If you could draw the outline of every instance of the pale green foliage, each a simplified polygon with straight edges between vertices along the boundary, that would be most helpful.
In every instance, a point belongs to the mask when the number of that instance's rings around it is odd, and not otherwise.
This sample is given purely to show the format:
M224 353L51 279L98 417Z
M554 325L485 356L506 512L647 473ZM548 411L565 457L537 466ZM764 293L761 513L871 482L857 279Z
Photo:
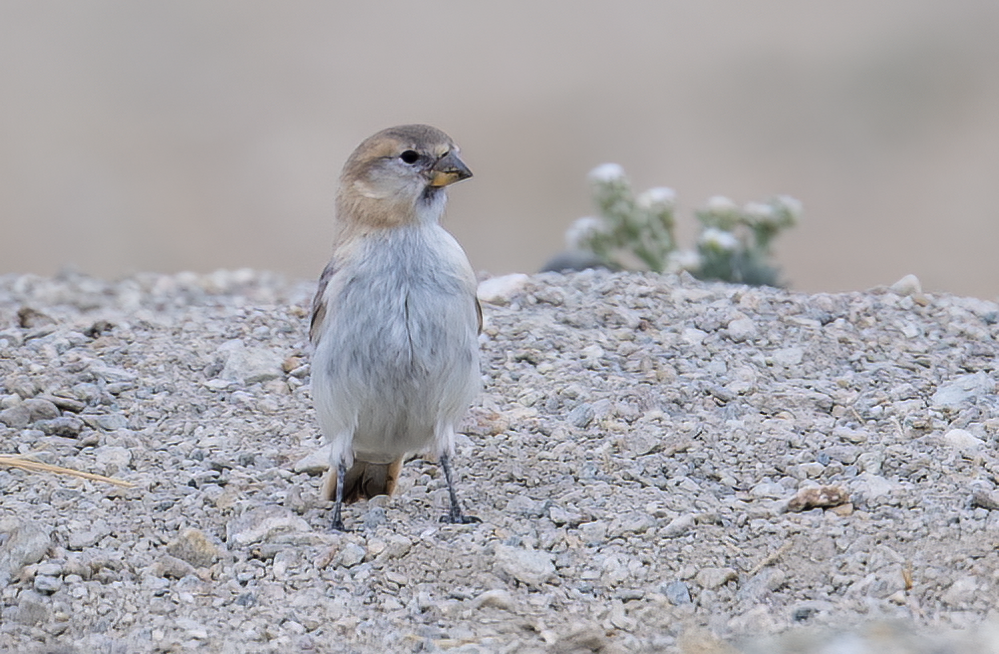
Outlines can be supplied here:
M616 268L623 267L622 257L634 257L650 270L658 272L686 270L700 279L725 281L755 285L778 285L778 268L771 263L773 239L782 231L796 224L801 215L801 204L789 196L779 196L764 203L752 202L740 207L727 198L717 196L710 199L705 207L695 212L701 230L694 250L679 251L675 235L675 193L669 188L653 188L636 197L623 170L615 164L604 164L590 173L594 196L600 215L578 219L567 232L566 239L571 249L593 253L603 264Z

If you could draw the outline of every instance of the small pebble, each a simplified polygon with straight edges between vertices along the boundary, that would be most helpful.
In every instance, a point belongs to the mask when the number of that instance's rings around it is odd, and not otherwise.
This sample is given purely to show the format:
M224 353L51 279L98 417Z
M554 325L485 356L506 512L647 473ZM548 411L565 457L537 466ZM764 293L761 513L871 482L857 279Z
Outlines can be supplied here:
M537 587L551 580L556 574L551 555L546 552L524 549L497 544L495 558L495 569L501 574L512 578L526 585Z
M690 604L692 601L688 585L684 581L675 580L664 585L661 591L673 605L678 605Z

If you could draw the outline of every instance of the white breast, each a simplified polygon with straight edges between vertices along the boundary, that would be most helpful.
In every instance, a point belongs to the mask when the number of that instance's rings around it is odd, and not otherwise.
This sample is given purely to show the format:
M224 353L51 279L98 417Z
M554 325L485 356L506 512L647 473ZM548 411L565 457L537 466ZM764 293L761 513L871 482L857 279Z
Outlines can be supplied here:
M335 290L328 299L324 332L315 353L312 376L313 392L320 424L326 437L348 458L351 450L367 461L388 462L407 452L448 447L455 427L479 388L477 325L473 278L467 259L457 242L441 226L425 224L390 230L368 238L339 272Z

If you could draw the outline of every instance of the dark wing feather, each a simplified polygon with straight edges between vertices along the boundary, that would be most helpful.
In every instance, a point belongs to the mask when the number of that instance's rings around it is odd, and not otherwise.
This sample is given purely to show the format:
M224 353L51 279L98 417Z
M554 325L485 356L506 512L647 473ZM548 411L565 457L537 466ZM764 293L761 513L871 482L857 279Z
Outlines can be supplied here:
M321 330L327 310L325 298L325 292L330 281L337 270L332 260L324 269L319 279L318 284L317 291L313 299L312 305L310 325L310 339L314 346L317 344L321 335Z

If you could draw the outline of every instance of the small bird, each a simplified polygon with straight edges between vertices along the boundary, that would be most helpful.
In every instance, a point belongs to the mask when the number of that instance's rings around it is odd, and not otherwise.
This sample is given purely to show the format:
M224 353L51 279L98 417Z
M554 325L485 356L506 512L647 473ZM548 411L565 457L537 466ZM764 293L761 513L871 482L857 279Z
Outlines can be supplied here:
M341 174L336 203L333 256L320 277L312 308L310 338L313 345L312 389L318 420L325 438L332 444L324 496L335 501L332 528L343 531L342 504L393 492L405 454L426 451L438 458L448 486L450 509L441 521L456 523L480 522L478 518L464 515L457 498L451 464L456 427L480 388L478 337L482 320L474 273L461 246L440 224L447 200L446 186L472 176L452 139L443 132L428 125L404 125L382 130L362 142L348 159Z

